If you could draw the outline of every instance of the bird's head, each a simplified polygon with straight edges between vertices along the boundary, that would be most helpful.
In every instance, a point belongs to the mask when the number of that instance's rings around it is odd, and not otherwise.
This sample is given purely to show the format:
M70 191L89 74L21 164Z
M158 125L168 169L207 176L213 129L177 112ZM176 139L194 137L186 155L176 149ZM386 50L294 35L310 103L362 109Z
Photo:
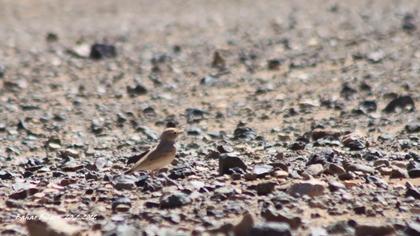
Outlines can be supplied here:
M160 138L162 141L173 142L175 142L176 138L182 133L183 133L183 131L179 129L175 128L168 128L164 130L161 135Z

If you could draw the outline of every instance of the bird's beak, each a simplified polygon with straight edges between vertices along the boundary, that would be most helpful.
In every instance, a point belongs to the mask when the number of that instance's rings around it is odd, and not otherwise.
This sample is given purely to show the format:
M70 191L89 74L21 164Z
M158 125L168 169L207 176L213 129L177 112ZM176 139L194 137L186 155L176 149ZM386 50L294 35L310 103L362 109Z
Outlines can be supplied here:
M183 130L177 130L176 133L178 135L182 134L183 132Z

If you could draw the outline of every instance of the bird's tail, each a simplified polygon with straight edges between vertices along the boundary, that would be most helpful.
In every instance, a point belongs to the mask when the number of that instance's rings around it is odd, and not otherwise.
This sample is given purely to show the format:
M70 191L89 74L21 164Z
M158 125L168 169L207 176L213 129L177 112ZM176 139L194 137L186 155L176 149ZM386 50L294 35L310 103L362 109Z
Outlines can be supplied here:
M132 168L124 172L124 174L132 174L134 171L134 169Z

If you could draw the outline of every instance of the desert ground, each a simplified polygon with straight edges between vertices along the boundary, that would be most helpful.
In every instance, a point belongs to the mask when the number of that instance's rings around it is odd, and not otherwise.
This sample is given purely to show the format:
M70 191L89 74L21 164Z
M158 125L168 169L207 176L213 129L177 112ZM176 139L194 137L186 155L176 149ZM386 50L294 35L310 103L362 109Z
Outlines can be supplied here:
M176 0L172 1L50 0L0 0L0 235L253 235L420 235L420 15L420 1L320 1ZM184 131L177 141L177 155L172 164L153 176L144 171L124 175L137 158L156 144L165 127L176 127Z

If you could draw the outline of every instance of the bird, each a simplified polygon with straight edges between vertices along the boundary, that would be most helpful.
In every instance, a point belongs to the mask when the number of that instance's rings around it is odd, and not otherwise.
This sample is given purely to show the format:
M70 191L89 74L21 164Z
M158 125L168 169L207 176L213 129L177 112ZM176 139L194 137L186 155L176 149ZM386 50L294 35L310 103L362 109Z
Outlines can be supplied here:
M129 170L124 173L127 174L131 174L137 171L151 171L152 175L155 171L165 167L171 163L175 159L176 151L175 143L178 136L183 133L180 129L174 128L166 128L160 136L160 140L158 144L143 156L140 156L140 158Z

